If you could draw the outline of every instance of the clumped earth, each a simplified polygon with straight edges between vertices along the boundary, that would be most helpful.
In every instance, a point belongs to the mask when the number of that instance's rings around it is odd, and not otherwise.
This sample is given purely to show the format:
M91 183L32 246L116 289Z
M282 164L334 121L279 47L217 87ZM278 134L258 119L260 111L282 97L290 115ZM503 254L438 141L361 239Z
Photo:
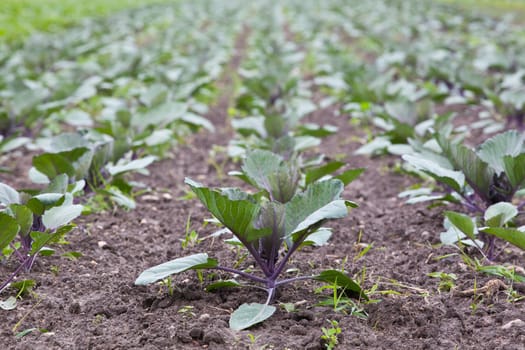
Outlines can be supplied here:
M172 277L172 289L162 285L136 286L132 283L145 268L182 256L205 251L228 267L236 263L236 249L210 236L217 228L203 223L209 216L199 201L182 199L189 192L183 183L186 176L210 185L223 186L240 185L233 177L221 178L209 160L212 145L225 146L232 134L226 119L229 97L225 92L208 115L218 129L215 133L202 132L174 151L173 156L150 166L151 176L135 178L148 184L152 190L137 199L137 210L108 212L77 221L78 228L67 237L70 244L57 249L80 251L83 256L73 262L57 256L39 259L29 277L37 281L32 295L25 296L14 311L0 311L0 338L5 349L263 349L324 349L321 327L330 328L329 320L337 320L341 329L338 349L525 349L525 301L511 302L505 288L510 282L474 272L453 247L438 247L443 217L440 208L429 209L423 205L407 205L396 195L414 182L405 175L396 173L397 159L392 157L372 159L352 155L364 133L348 122L348 116L336 116L333 108L322 109L308 116L311 122L337 124L340 132L325 140L318 151L332 157L341 157L352 167L366 167L366 172L346 189L344 197L360 204L347 218L330 224L335 230L329 244L320 248L303 248L288 265L303 275L329 268L344 268L347 273L363 279L362 287L374 290L369 296L376 302L357 304L358 311L367 317L353 316L350 307L343 312L317 304L331 295L327 292L313 293L321 284L317 282L299 282L280 289L275 304L295 304L294 312L281 307L272 318L245 331L231 331L227 325L231 312L244 302L263 302L265 293L256 289L236 288L207 292L194 271ZM524 253L507 246L498 261L523 267L525 260ZM451 291L440 290L440 279L427 277L432 271L458 275ZM181 248L188 219L202 241L193 247ZM217 164L225 163L224 173L240 166L227 161L224 153L215 157ZM14 175L23 177L26 170L21 161ZM6 277L13 266L0 266L0 274ZM515 283L512 287L523 295L525 286ZM226 74L222 82L226 90L232 79ZM363 256L358 256L367 243L373 247ZM13 335L34 328L32 332L18 338ZM246 268L252 264L248 257L241 265ZM231 63L238 66L238 54Z

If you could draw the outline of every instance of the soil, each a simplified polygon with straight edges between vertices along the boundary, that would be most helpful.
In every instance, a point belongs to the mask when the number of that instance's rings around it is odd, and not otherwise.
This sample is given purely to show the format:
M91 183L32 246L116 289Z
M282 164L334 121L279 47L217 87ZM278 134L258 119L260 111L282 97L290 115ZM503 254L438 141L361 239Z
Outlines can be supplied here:
M205 251L228 267L236 262L236 249L208 236L217 229L202 222L210 216L198 201L182 199L189 189L183 184L186 176L210 185L223 186L239 185L233 178L220 176L209 160L212 145L225 146L232 134L227 122L227 112L230 96L225 92L208 115L218 129L215 133L200 132L175 151L172 159L165 159L150 167L151 176L135 178L148 184L152 191L137 199L137 209L129 212L118 210L90 216L77 221L78 228L68 235L69 245L58 247L58 251L79 251L83 256L75 261L56 256L40 258L28 277L38 282L32 293L19 300L17 308L10 311L0 310L0 338L5 349L271 349L325 349L321 327L330 328L329 320L337 320L342 331L338 338L340 349L525 349L525 300L512 302L507 287L495 282L496 277L477 273L467 265L455 249L438 245L443 219L442 208L429 209L423 205L406 205L396 194L414 183L413 179L397 172L397 158L385 157L371 159L351 154L361 143L364 133L348 122L348 116L337 116L334 107L322 109L308 116L309 121L337 125L340 129L337 134L325 139L317 151L332 157L340 156L352 167L365 167L367 171L345 189L344 197L359 203L360 207L352 210L347 218L330 224L335 232L328 245L318 248L303 248L288 264L302 275L328 268L343 269L348 273L362 279L362 287L370 290L371 303L339 304L343 311L317 304L331 296L327 291L316 293L321 283L302 281L280 289L274 305L293 303L296 310L288 311L281 305L270 319L245 331L231 331L228 326L229 315L243 302L264 302L266 293L257 289L235 288L209 292L204 291L206 280L219 277L204 273L204 284L193 271L173 276L173 290L158 285L135 286L133 282L143 269L182 256ZM503 251L496 263L525 266L524 253L498 242ZM439 271L458 275L451 290L440 290L440 279L427 277L428 273ZM187 220L203 240L194 246L182 249ZM218 154L215 162L225 162L224 172L240 167L228 161L226 155ZM0 276L7 276L14 266L0 265ZM33 327L37 329L18 339L13 335ZM512 288L523 295L525 287L515 283ZM373 247L364 256L359 255L368 243ZM246 269L252 263L248 257L241 266ZM226 89L230 78L227 73L222 82ZM358 311L368 317L357 317Z

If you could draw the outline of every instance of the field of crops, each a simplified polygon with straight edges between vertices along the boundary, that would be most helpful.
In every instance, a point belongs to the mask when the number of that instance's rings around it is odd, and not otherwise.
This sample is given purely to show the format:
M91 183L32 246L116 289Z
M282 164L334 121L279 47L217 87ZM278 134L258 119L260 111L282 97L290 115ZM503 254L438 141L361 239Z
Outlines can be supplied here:
M261 1L180 0L160 2L116 1L111 7L97 1L82 9L64 2L50 13L44 6L15 19L22 8L14 2L0 15L21 30L0 30L0 337L6 349L525 349L525 30L519 16L499 15L506 7L523 9L521 1L500 2L496 18L485 11L475 12L469 0L457 8L448 1L267 0ZM53 14L72 14L69 21L53 21Z

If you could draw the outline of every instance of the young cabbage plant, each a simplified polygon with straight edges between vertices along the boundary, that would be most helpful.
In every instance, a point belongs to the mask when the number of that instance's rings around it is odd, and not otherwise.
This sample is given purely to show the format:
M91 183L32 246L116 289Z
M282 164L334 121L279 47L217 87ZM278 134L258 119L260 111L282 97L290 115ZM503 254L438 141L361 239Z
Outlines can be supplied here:
M477 248L483 253L484 242L478 239L479 234L483 233L488 236L489 246L487 256L491 261L495 256L494 246L493 242L496 237L504 240L512 244L521 249L525 250L525 227L516 228L512 227L513 221L519 214L517 206L507 202L499 202L488 207L482 217L473 217L452 211L446 211L444 225L447 230L441 233L441 243L453 245L460 243L464 245L473 246Z
M492 91L487 89L487 94L496 111L500 114L506 117L507 124L513 125L521 131L523 131L525 127L525 69L520 69L516 72L504 75L502 80L499 84L497 91Z
M492 205L503 202L512 202L518 192L525 188L525 166L524 137L521 133L512 130L497 135L487 140L475 150L469 148L458 142L454 142L440 135L435 136L442 154L438 154L427 149L416 153L404 155L403 159L414 168L428 175L441 185L444 191L440 193L435 193L430 189L419 189L405 192L400 195L411 197L408 201L412 203L430 200L459 203L465 206L472 215L483 215ZM494 241L492 237L488 241L489 259L492 255ZM520 209L525 205L523 201L516 206Z
M431 130L436 127L452 119L454 115L451 113L439 116L433 116L429 118L433 113L433 107L430 101L424 99L415 103L410 103L406 101L395 101L389 102L384 105L384 112L377 115L372 121L374 125L383 130L370 141L355 151L355 154L362 155L379 155L387 153L399 155L411 152L410 139L416 139L420 142L424 142L430 139L432 136Z
M86 190L101 194L116 203L126 208L133 209L135 205L131 191L133 186L125 180L123 175L132 172L139 172L147 174L147 168L156 158L152 156L134 159L131 152L115 160L114 151L114 140L106 135L91 132L83 135L76 133L65 133L50 139L44 148L47 152L33 158L33 166L30 170L30 176L34 183L48 183L57 176L65 173L71 181L83 179L86 184Z
M316 181L331 178L335 178L341 180L345 186L357 178L364 170L364 168L349 169L337 175L333 174L344 167L345 163L340 161L332 161L321 165L322 156L305 162L300 155L294 155L291 159L286 160L278 154L265 150L256 149L247 153L243 161L242 171L233 171L229 173L240 178L247 183L255 187L261 191L265 191L267 197L272 201L277 201L281 203L285 203L289 201L297 191L305 188Z
M232 125L236 131L240 136L230 142L228 149L229 157L236 158L244 156L248 150L256 148L269 150L286 158L290 158L295 153L318 146L321 142L321 138L331 135L337 132L337 128L331 125L322 126L312 123L299 124L299 118L283 114L276 114L264 116L255 116L236 118L232 120Z
M298 280L313 279L339 283L345 291L366 299L366 297L358 284L339 271L329 270L316 275L302 276L284 279L279 279L292 255L307 242L308 237L319 229L325 221L341 218L347 215L348 207L357 207L355 203L340 198L344 185L339 179L331 179L310 184L304 191L295 193L286 203L270 200L260 193L250 194L234 188L225 188L213 189L186 178L186 182L214 217L223 224L248 251L261 271L262 275L220 265L216 259L211 258L205 253L197 254L176 259L145 270L134 282L139 285L149 284L163 279L170 275L188 270L211 269L226 271L262 285L267 290L267 301L263 304L258 303L242 304L230 317L230 327L237 330L244 329L263 321L273 314L276 308L270 304L278 287Z
M61 238L75 227L72 221L82 213L83 205L73 204L73 195L84 187L84 180L69 185L67 175L63 174L54 178L46 189L40 192L29 191L25 192L19 192L6 184L0 183L0 256L7 258L14 255L19 258L19 265L8 279L0 285L0 291L7 287L16 277L22 271L28 272L33 265L39 253L47 255L53 254L53 249L45 246L58 242Z

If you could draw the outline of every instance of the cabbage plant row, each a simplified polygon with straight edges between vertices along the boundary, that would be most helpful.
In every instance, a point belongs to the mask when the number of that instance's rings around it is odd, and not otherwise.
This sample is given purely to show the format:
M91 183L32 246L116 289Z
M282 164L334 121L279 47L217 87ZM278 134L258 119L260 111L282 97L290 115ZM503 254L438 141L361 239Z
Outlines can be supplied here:
M515 24L510 17L496 19L481 15L459 12L454 8L425 1L345 2L346 6L336 1L325 5L314 5L316 11L298 11L302 4L296 2L297 16L291 29L302 36L313 57L316 83L343 105L342 112L348 113L364 127L374 129L372 135L355 154L368 155L392 154L401 156L403 171L422 177L427 185L432 178L431 186L416 186L400 194L408 203L461 204L464 212L446 211L441 241L445 244L472 245L490 260L498 256L494 241L498 238L525 249L525 228L519 226L517 219L524 205L525 170L523 139L523 118L525 109L525 66L523 47L523 28ZM478 133L480 128L485 142L472 143L470 135ZM463 120L463 115L471 115L467 121Z
M227 146L228 156L241 167L230 174L246 182L244 188L212 188L187 177L186 184L224 229L225 243L246 249L259 270L254 272L248 265L230 267L204 252L175 259L150 268L138 276L135 284L151 284L188 270L214 270L234 277L215 280L207 289L247 286L262 287L267 293L266 302L241 305L229 318L232 329L245 329L270 317L277 309L272 305L278 287L308 278L333 284L339 295L368 299L361 287L346 274L333 270L283 277L294 254L305 246L326 244L333 232L323 224L344 217L356 203L342 198L344 187L362 173L363 168L349 169L345 162L328 160L317 148L325 136L348 138L327 122L322 125L304 122L308 115L330 105L368 134L356 155L398 155L402 171L420 178L424 185L416 185L399 195L411 203L429 202L447 206L442 243L475 247L490 260L497 257L496 237L525 249L525 232L516 222L524 207L525 167L523 124L525 87L524 32L510 20L468 14L428 1L286 0L285 2L198 1L145 7L103 19L94 19L61 34L32 36L23 46L0 53L0 157L7 158L22 147L35 153L28 176L36 186L28 190L0 183L0 247L2 260L17 263L12 276L0 286L0 290L8 286L21 271L29 271L37 256L53 253L49 245L60 241L74 226L72 222L89 208L106 201L132 210L136 189L147 186L130 181L129 172L147 173L146 167L195 130L215 128L205 117L223 87L217 83L234 54L234 41L248 28L246 55L234 77L233 100L228 112L235 135ZM481 131L484 142L472 145L470 136Z
M245 303L233 312L229 322L232 329L241 330L263 321L275 313L276 307L272 305L278 287L301 280L313 279L334 285L339 296L347 295L364 300L369 299L359 285L349 276L338 270L326 270L316 274L308 273L286 278L286 268L295 253L305 246L326 244L332 234L332 230L323 226L327 221L346 217L349 208L355 208L358 204L341 198L344 187L364 172L361 168L339 171L347 164L339 161L325 162L323 154L311 154L323 137L335 133L337 129L330 126L321 126L300 121L309 113L319 109L312 101L311 85L304 78L298 66L304 59L304 54L296 44L284 35L285 18L281 12L267 14L263 11L281 11L281 6L267 6L259 9L270 21L255 21L248 43L247 55L239 70L239 86L230 112L232 125L236 133L228 148L229 157L242 160L241 170L229 173L246 182L253 190L248 191L232 187L212 188L188 178L186 183L218 222L225 227L221 235L229 234L226 243L240 246L247 250L261 273L253 273L250 268L234 268L224 265L204 252L178 258L147 269L134 282L140 285L154 283L174 274L190 270L216 270L233 274L235 279L219 280L207 286L208 290L252 285L239 282L238 277L265 289L267 293L266 303ZM311 151L307 158L305 150Z
M203 1L195 4L161 5L126 11L107 18L87 20L83 24L58 34L36 34L19 47L14 46L0 59L0 157L7 159L22 146L34 154L28 176L34 185L30 188L16 188L6 183L0 183L0 207L1 221L0 251L2 260L18 261L10 277L0 282L0 291L8 286L20 273L29 271L37 256L53 254L51 243L64 242L63 237L74 227L73 220L80 215L107 209L115 204L129 210L135 207L134 194L139 190L147 189L147 185L131 181L128 174L135 172L147 174L147 167L189 134L202 128L213 131L214 127L204 116L208 110L208 105L217 95L215 84L233 53L234 40L241 27L242 20L230 21L239 14L231 7ZM214 13L215 21L207 23L210 10Z

